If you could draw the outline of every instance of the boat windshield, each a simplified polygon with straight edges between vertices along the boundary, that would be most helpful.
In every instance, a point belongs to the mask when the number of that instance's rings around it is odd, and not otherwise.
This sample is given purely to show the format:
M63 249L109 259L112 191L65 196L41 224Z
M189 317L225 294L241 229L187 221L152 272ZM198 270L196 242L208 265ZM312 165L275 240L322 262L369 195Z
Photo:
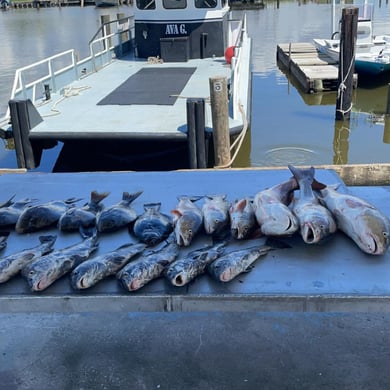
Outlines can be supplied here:
M187 8L187 0L163 0L158 4L162 3L163 9L183 9ZM205 8L209 9L212 8L216 8L218 4L218 0L194 0L195 9L196 8L200 9ZM156 10L156 0L136 0L136 5L139 10ZM227 0L222 0L222 6L225 6Z

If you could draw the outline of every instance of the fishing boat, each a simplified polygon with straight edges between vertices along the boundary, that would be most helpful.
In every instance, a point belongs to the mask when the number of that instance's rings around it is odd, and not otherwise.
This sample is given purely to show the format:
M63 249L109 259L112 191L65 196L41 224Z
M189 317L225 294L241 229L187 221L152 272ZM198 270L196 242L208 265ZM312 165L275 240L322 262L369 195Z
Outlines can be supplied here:
M378 75L390 71L390 35L379 35L375 36L373 33L373 4L365 4L358 7L359 11L357 26L357 33L355 51L355 72L362 75ZM338 32L334 32L331 39L313 39L314 44L319 51L328 55L336 61L339 61L340 49L340 39L338 39Z
M43 151L61 142L63 146L53 171L125 170L167 170L183 168L199 168L215 166L214 139L216 122L231 141L241 140L250 125L251 103L251 38L247 35L245 14L241 19L233 19L227 0L138 0L134 6L133 15L105 22L89 42L90 56L79 60L75 50L71 49L17 70L7 113L0 126L2 133L14 138L18 167L32 169L39 167ZM219 95L223 99L214 104L211 97ZM219 120L217 116L226 111L226 116Z

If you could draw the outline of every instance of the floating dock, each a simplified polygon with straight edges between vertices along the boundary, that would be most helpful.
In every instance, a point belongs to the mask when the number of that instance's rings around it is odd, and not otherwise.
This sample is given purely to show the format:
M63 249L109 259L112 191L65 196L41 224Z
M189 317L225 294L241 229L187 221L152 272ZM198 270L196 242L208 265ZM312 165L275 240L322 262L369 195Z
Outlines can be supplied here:
M279 66L281 65L291 73L295 78L304 92L309 93L328 91L336 91L338 82L338 62L334 60L328 55L319 52L313 44L309 43L286 43L277 45L277 61ZM354 89L357 85L357 75L354 75Z

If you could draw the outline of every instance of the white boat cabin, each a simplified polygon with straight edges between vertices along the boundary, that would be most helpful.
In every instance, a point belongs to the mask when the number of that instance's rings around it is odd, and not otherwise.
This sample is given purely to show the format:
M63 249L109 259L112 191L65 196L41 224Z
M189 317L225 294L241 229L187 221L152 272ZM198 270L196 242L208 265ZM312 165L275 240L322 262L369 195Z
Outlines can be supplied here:
M136 57L147 58L153 56L162 58L166 62L179 62L191 59L204 58L223 56L229 42L229 29L228 25L229 7L227 0L136 0L134 9L135 39Z

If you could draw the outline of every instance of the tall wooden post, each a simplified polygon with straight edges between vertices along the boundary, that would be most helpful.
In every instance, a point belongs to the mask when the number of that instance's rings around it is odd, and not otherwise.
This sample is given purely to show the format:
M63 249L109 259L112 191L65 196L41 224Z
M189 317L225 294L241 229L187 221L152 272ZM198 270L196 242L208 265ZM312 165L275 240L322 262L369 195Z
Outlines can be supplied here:
M230 162L230 137L228 117L228 98L227 81L226 77L218 76L209 79L210 92L212 119L215 162L215 166L227 166Z
M357 33L358 7L350 7L342 9L342 17L340 41L339 69L338 76L338 91L336 103L336 120L342 120L349 119L352 106L353 79L355 60L355 50Z

